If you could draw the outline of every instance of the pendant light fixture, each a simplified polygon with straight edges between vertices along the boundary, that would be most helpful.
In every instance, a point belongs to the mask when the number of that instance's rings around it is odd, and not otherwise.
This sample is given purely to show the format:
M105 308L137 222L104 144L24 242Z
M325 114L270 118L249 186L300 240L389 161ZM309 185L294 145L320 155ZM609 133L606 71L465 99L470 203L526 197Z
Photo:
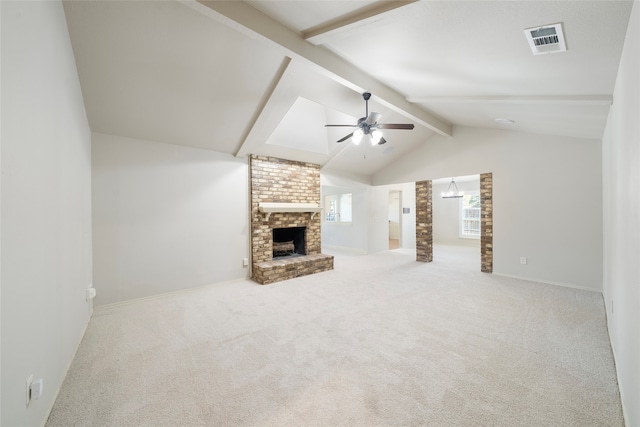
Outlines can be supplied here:
M451 182L448 187L447 191L442 193L442 198L460 198L464 196L464 193L458 189L458 188L453 177L452 178Z

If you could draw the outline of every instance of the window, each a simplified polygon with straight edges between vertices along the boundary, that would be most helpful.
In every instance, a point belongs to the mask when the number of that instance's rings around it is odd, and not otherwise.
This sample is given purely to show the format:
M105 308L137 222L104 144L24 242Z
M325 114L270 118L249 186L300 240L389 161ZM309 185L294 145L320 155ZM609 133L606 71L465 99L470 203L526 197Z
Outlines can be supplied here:
M342 194L325 196L324 210L325 220L327 222L339 222L343 223L352 221L352 193L347 194Z
M460 199L460 237L465 238L475 238L479 240L481 233L480 197L478 193L465 195Z

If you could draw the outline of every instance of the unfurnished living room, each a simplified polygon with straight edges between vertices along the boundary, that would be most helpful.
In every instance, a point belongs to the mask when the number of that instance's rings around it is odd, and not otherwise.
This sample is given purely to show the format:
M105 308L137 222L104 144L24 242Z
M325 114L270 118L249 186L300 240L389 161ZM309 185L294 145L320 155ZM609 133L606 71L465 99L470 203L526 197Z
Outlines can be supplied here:
M92 0L4 1L0 2L1 45L0 210L0 426L640 426L640 1L471 1Z

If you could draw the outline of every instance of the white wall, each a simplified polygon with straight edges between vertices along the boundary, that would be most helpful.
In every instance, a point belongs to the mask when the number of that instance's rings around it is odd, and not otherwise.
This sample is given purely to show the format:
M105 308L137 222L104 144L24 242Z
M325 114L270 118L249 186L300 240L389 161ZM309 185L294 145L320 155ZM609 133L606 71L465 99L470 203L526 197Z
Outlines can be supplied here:
M322 197L333 194L352 193L353 219L352 224L348 225L322 222L322 243L323 247L340 249L362 254L378 252L388 250L388 219L389 191L397 190L402 192L402 207L410 208L410 214L402 214L401 223L402 234L401 243L403 248L415 248L415 182L374 187L366 183L335 171L321 171L321 187Z
M90 133L62 5L58 2L1 2L2 60L1 78L2 94L2 142L1 283L2 287L1 326L2 354L1 381L2 395L0 424L4 426L36 426L44 423L90 317L92 306L85 298L85 291L91 281L91 156ZM26 379L31 374L44 380L44 395L26 407Z
M400 217L400 226L401 230L400 247L408 249L416 249L415 222L415 182L404 183L378 186L372 187L371 196L371 202L372 208L379 213L371 216L376 220L371 222L372 231L369 246L370 252L375 252L388 250L388 233L384 230L388 230L389 206L389 193L392 191L399 191L401 195L400 208L409 208L409 214L402 213ZM381 211L386 200L387 216L383 218Z
M368 237L367 248L367 253L374 253L389 250L388 212L388 196L390 188L386 187L374 186L369 189L370 194L368 206L368 226L367 233Z
M367 244L366 227L366 190L361 188L322 186L322 201L324 204L324 196L340 194L352 194L352 221L348 223L326 222L323 217L321 228L322 232L322 245L329 247L337 247L359 253L365 253Z
M93 133L93 166L92 185L94 253L94 285L97 290L96 306L247 277L249 268L241 266L243 258L249 257L248 186L248 167L246 159L238 159L230 155L200 149Z
M614 99L603 141L604 256L604 297L606 305L609 331L616 360L620 390L627 426L640 426L640 209L640 101L640 3L635 1L629 23L614 93Z
M402 208L409 208L409 213L402 213L401 222L402 233L401 244L403 248L412 249L416 249L416 219L415 186L415 182L410 182L401 184L402 198Z
M450 184L450 180L446 183L432 183L432 190L433 228L433 240L434 244L440 244L473 247L480 248L480 239L460 238L460 199L445 199L440 195L447 190ZM468 194L474 191L479 193L480 186L479 177L477 181L472 181L456 182L458 189ZM480 252L478 252L478 257L480 256Z
M324 202L324 197L328 195L352 193L352 222L349 224L344 224L327 222L323 220L321 226L321 242L323 247L332 248L338 248L356 253L367 253L368 238L367 234L368 226L368 215L367 210L370 185L349 178L336 173L321 171L321 190L322 202Z
M388 206L389 232L389 239L395 239L400 240L401 238L400 232L401 210L401 191L393 190L389 191Z
M599 140L528 134L501 130L461 127L455 127L453 138L435 136L422 146L373 176L373 185L493 172L494 229L494 273L600 291L602 287L602 218L601 145ZM520 256L528 257L528 265L519 265Z

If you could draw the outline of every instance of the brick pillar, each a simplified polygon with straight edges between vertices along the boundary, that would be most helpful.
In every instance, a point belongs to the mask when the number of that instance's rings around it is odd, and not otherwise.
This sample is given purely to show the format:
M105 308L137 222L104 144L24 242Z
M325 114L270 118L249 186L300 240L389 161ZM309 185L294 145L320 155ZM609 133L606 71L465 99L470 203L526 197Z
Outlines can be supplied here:
M432 182L428 180L426 181L420 181L416 182L416 260L423 262L431 262L433 258L432 210Z
M481 217L481 271L491 273L493 269L493 212L492 189L492 173L480 174Z

